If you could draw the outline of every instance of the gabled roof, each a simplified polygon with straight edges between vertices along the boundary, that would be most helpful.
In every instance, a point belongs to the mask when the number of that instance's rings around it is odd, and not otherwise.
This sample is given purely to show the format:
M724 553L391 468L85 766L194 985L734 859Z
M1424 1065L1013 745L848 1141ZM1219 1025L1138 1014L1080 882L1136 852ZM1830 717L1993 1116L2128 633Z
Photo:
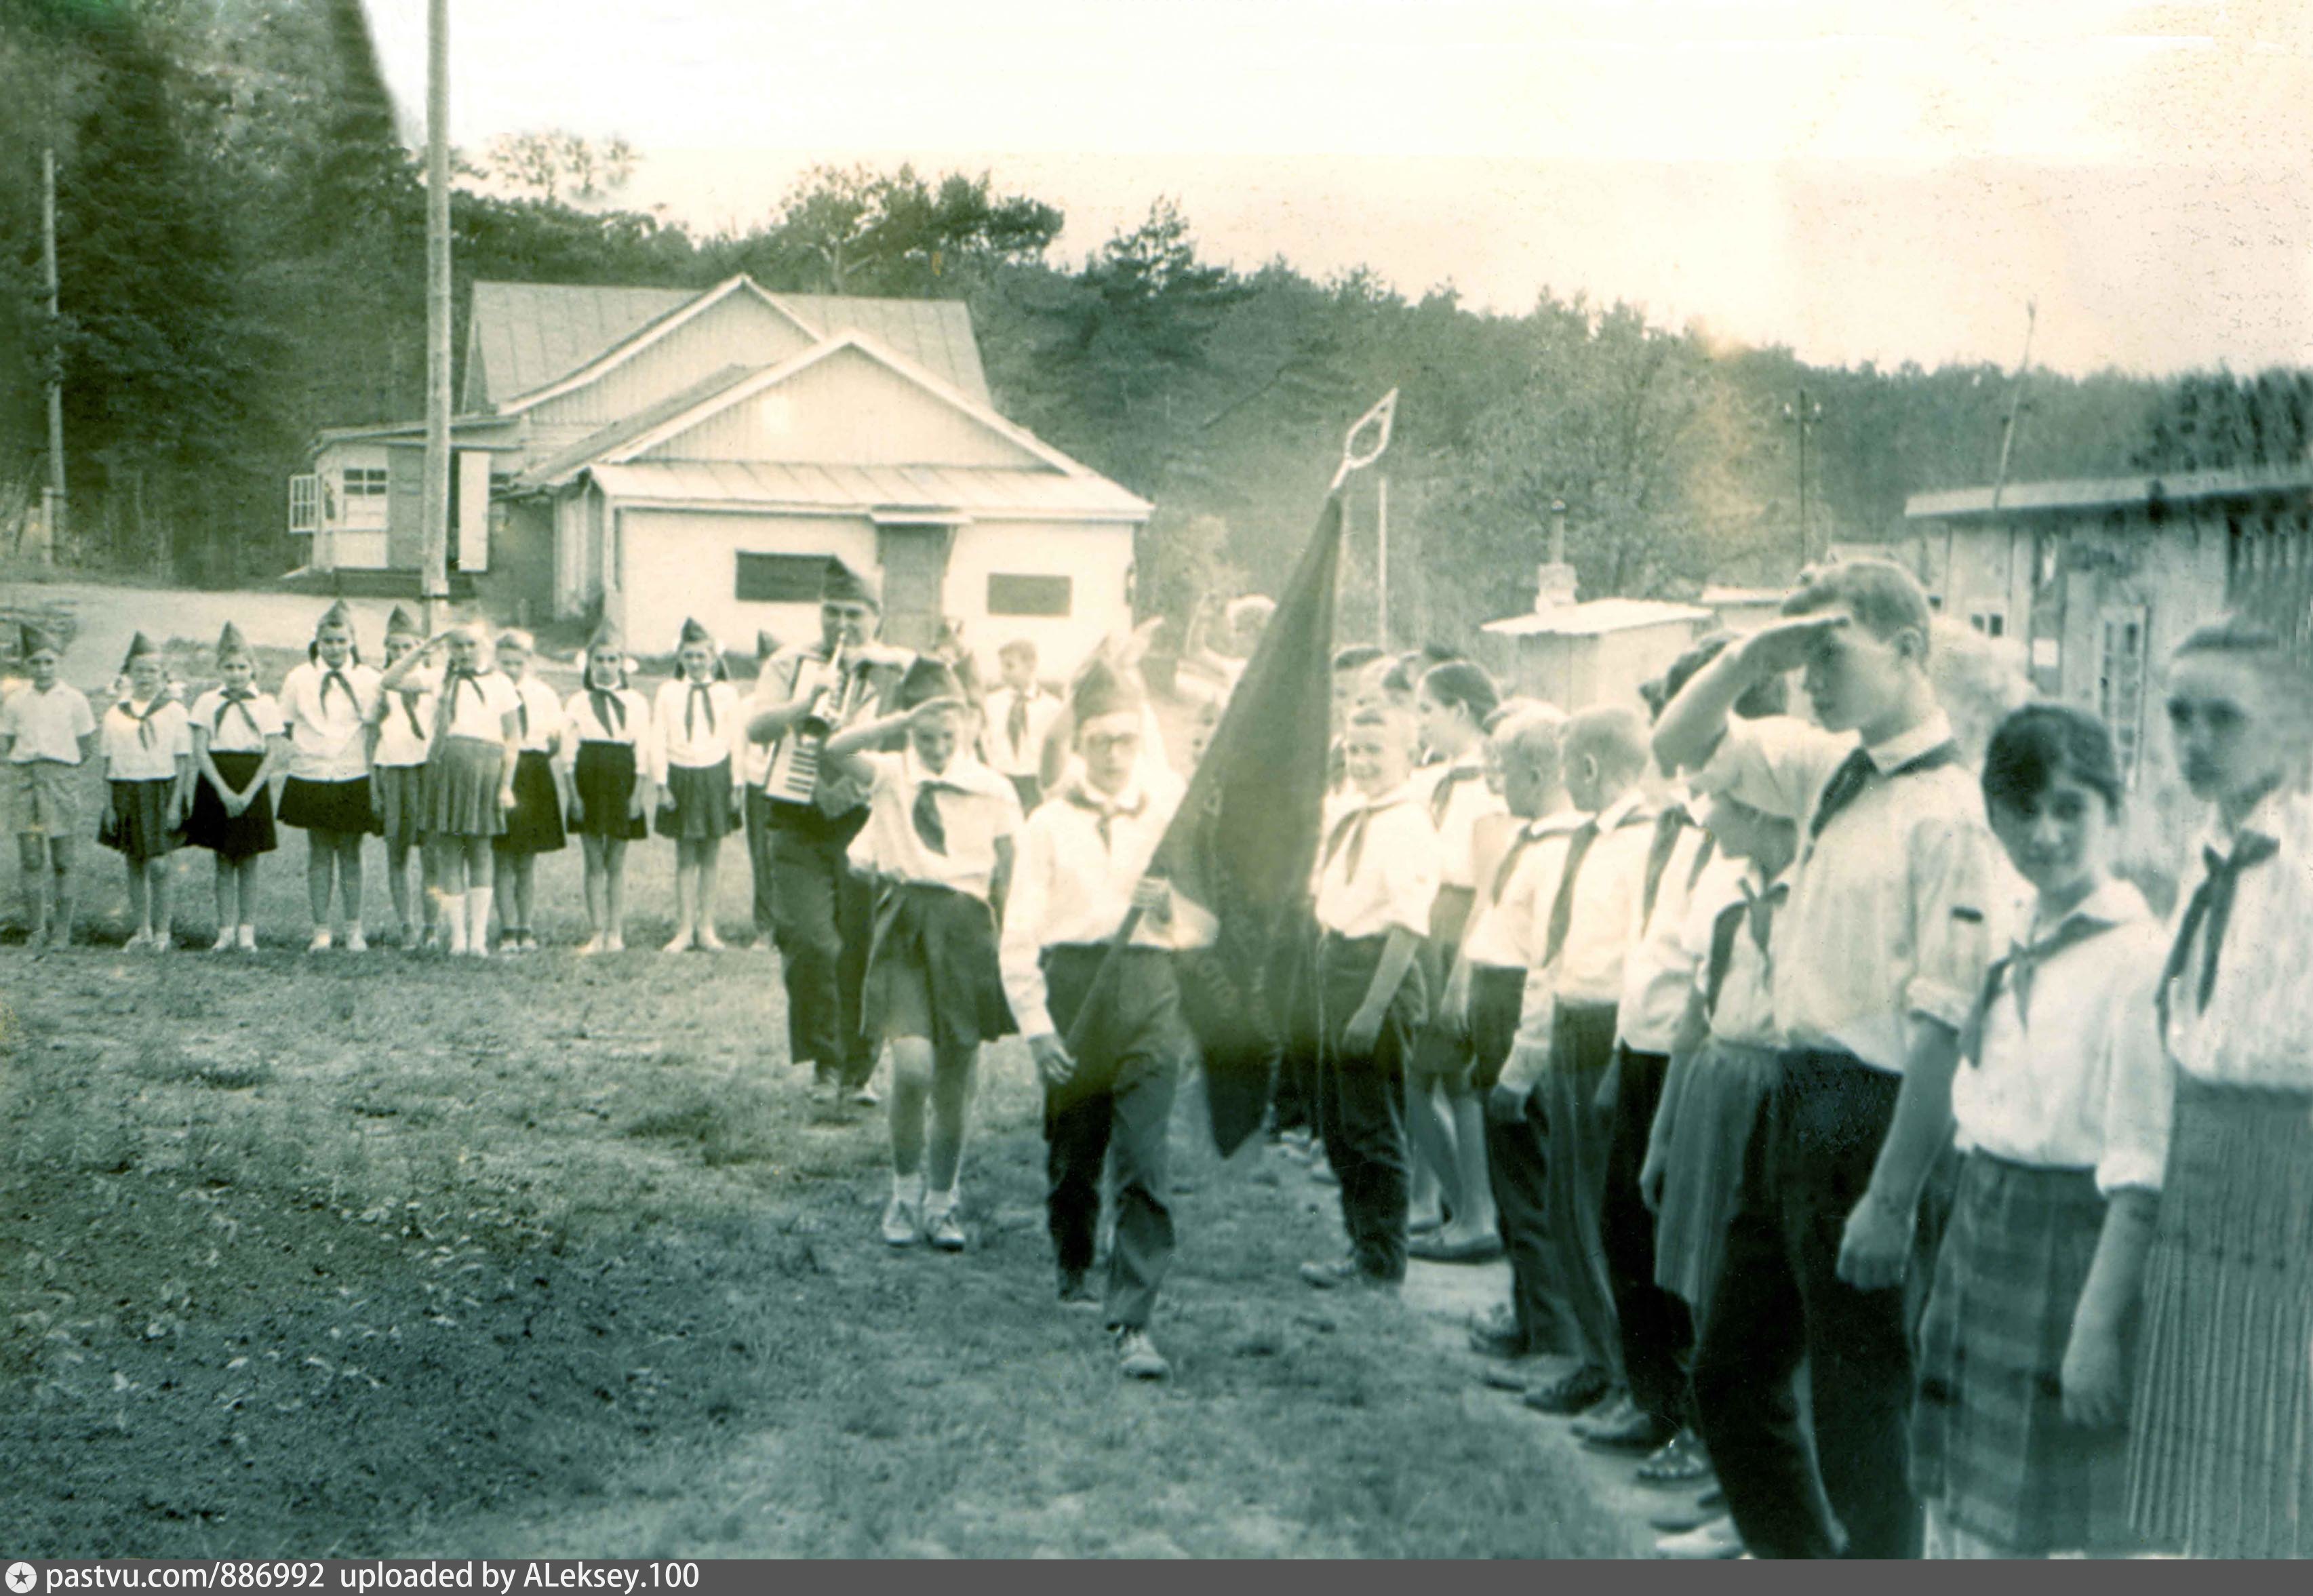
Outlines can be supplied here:
M977 520L1097 522L1130 525L1147 521L1154 507L1128 490L1097 474L1069 475L1033 467L872 467L764 462L645 460L625 464L596 463L584 472L605 495L621 504L701 510L771 510L802 513L864 514L876 521L965 523Z
M602 454L603 463L624 463L696 426L712 416L778 385L845 350L864 355L1060 473L1088 478L1097 474L1001 417L989 406L965 394L921 366L898 355L867 334L856 330L831 337L790 359L764 369L623 442Z
M963 303L771 294L743 274L708 289L607 286L478 281L472 287L471 357L479 362L486 393L470 395L470 403L495 402L502 411L520 408L589 367L608 369L715 302L735 292L751 292L793 320L812 340L854 329L868 332L984 403L989 397L968 310Z
M675 416L682 415L718 396L755 373L760 368L733 364L683 390L590 434L524 469L509 485L517 492L562 486L576 478L588 463Z
M2209 499L2247 498L2313 490L2313 461L2294 464L2123 478L2051 480L2006 484L1999 492L1999 515L2119 509L2147 504L2156 498L2170 504ZM1953 519L1992 514L1994 490L1987 486L1913 495L1906 500L1906 519Z

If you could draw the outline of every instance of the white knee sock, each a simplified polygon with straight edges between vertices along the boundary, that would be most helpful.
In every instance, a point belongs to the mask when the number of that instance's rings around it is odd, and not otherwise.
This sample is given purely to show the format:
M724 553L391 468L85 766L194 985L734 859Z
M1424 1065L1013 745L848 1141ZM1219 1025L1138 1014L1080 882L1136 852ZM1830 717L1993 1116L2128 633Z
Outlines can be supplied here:
M444 892L438 896L440 921L446 927L449 951L453 954L464 954L467 947L467 926L465 916L465 895Z
M486 950L488 945L488 924L494 892L491 887L471 887L467 894L467 911L470 923L469 947L474 951Z
M925 1200L925 1178L920 1171L914 1175L903 1176L895 1171L893 1176L893 1198L919 1208Z

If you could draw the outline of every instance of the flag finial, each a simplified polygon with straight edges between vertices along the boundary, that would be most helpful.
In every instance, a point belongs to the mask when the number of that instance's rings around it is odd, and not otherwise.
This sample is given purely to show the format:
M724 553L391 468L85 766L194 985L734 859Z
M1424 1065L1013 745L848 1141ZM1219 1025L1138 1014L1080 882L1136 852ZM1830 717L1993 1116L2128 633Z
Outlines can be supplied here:
M1341 460L1332 486L1337 490L1351 473L1376 463L1389 446L1394 427L1394 408L1400 391L1393 388L1353 425L1345 437ZM1360 452L1359 440L1369 433L1374 435L1369 447Z

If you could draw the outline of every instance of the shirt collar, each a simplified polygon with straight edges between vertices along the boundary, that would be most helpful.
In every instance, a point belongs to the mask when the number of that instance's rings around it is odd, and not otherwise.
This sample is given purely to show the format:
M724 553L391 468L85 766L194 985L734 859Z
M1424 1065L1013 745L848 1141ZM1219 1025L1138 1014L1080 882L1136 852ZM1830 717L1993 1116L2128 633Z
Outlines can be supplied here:
M1644 801L1644 794L1633 788L1611 802L1595 817L1598 829L1603 832L1614 829L1639 811Z
M1350 791L1349 806L1343 812L1360 808L1372 812L1412 801L1412 785L1410 779L1380 794L1368 796L1352 787Z
M1079 773L1070 778L1069 786L1074 797L1085 805L1112 813L1130 813L1139 811L1147 802L1144 785L1137 771L1130 776L1121 792L1113 795L1102 794Z
M2053 925L2029 925L2029 939L2034 942L2045 941L2075 920L2091 920L2116 925L2150 917L2150 910L2140 890L2125 879L2114 877L2107 880Z
M1527 836L1536 841L1551 837L1570 835L1584 824L1586 817L1571 809L1558 811L1527 822L1525 829Z
M956 791L984 795L994 795L990 784L997 778L959 747L944 770L934 774L920 763L911 741L901 750L903 772L910 788L933 784Z
M1954 738L1948 716L1939 708L1934 708L1916 724L1877 744L1863 744L1875 766L1883 773L1901 766Z
M2220 815L2212 813L2202 838L2204 846L2221 857L2229 857L2243 832L2253 832L2281 841L2291 836L2302 824L2303 795L2284 784L2262 798L2238 827L2228 829Z

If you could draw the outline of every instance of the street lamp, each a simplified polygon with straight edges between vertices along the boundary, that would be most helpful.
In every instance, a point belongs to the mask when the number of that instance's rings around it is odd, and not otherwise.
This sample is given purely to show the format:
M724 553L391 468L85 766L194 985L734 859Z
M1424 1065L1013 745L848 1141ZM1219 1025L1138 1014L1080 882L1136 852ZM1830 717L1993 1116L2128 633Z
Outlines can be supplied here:
M1798 438L1798 548L1799 570L1806 567L1808 550L1807 452L1808 432L1820 422L1824 414L1822 405L1811 398L1803 386L1798 390L1795 402L1787 402L1781 407L1784 423L1796 426Z

